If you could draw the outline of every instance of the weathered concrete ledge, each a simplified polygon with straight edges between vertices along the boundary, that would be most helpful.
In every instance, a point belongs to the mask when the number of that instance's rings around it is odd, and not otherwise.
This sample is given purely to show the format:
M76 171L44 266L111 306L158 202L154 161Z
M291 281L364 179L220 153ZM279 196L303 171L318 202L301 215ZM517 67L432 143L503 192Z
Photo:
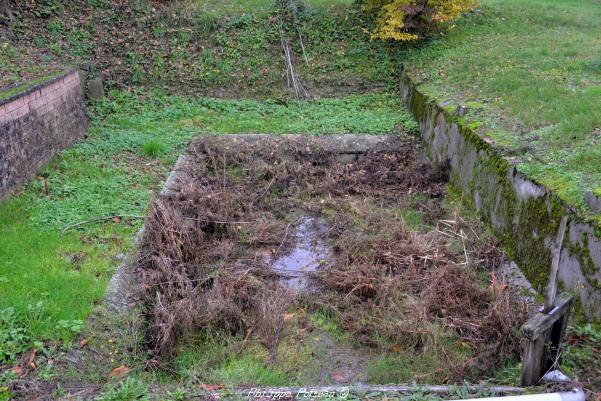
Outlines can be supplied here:
M138 289L135 280L133 268L135 260L138 255L138 247L144 233L145 226L144 224L136 234L134 241L134 249L126 255L109 282L105 290L104 303L108 310L116 314L124 314L128 311L130 303L134 300L135 293ZM160 194L166 194L172 191L177 191L181 185L179 180L187 178L183 172L184 165L188 162L185 156L180 156L177 161L173 169L167 178Z
M462 121L460 108L453 108L447 103L428 98L405 72L400 83L401 94L406 105L419 123L420 131L429 158L434 164L448 165L452 184L457 187L479 212L481 217L501 240L507 252L517 262L528 278L539 292L544 289L548 278L552 255L551 249L562 215L568 214L570 219L561 256L559 278L564 289L574 293L587 317L591 319L601 319L601 230L596 222L584 219L573 209L552 192L522 174L475 131Z
M223 141L223 146L244 146L247 144L259 143L267 141L276 145L281 143L292 144L296 144L301 152L304 150L308 153L312 152L312 147L316 146L327 150L342 156L347 155L357 155L364 154L370 151L397 151L402 150L406 143L396 136L391 135L349 134L336 134L320 136L314 136L305 134L225 134L224 135L204 136L219 141Z

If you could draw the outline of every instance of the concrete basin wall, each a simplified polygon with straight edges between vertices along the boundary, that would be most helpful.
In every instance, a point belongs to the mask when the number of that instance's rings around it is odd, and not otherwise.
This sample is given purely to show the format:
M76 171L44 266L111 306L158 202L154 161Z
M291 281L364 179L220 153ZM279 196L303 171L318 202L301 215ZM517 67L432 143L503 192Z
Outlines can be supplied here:
M461 121L461 110L429 97L415 84L410 76L405 73L402 77L400 87L403 100L418 122L428 157L433 163L448 166L452 183L478 211L483 219L501 240L505 249L517 263L536 289L543 293L549 276L552 254L552 245L555 239L562 215L566 214L570 217L561 257L559 276L560 284L564 289L575 294L580 308L590 320L601 319L601 231L597 223L580 217L576 211L543 186L523 175L475 131Z

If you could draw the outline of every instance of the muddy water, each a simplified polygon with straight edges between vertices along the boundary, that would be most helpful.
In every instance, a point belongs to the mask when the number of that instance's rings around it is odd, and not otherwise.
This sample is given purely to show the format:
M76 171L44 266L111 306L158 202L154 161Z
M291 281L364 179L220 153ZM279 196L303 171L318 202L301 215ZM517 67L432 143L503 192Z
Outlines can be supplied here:
M302 289L307 286L310 274L315 271L326 263L330 254L330 250L323 238L328 231L329 227L323 220L318 218L304 216L296 226L294 234L295 238L293 247L285 254L271 262L272 268L282 275L284 284L292 288Z

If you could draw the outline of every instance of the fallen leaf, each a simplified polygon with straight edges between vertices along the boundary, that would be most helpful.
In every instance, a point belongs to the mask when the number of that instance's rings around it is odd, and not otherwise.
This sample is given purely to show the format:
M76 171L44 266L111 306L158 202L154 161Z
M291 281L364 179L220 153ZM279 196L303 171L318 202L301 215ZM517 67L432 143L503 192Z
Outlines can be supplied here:
M87 339L84 339L79 342L79 346L82 348L86 346L88 344L89 340L89 338L85 338Z
M31 353L28 359L28 366L33 369L36 369L36 366L34 362L37 353L37 349L34 348Z
M338 383L342 383L347 381L347 379L345 375L340 372L333 372L331 375L332 380L333 380Z
M203 383L199 385L200 388L206 391L213 391L218 390L224 388L224 385L222 384L207 384Z
M295 314L293 313L286 313L288 314L284 314L284 321L288 321L293 319L295 316Z
M19 376L23 376L25 375L25 371L23 367L19 366L16 366L12 368L9 370Z
M508 285L504 282L498 279L496 275L493 273L491 273L491 282L489 286L489 288L492 292L496 294L500 294L504 292L508 287Z
M113 217L112 220L113 222L118 224L119 223L121 222L121 218L117 216L115 217Z
M112 377L115 377L124 375L128 373L129 371L129 369L123 365L120 365L122 366L116 368L111 371L109 375Z

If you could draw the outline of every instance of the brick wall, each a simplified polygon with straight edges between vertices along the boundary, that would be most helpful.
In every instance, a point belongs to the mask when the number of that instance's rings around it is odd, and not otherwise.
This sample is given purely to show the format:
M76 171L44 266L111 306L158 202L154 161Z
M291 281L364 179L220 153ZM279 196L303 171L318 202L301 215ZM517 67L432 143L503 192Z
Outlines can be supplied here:
M9 98L0 101L0 199L4 198L35 175L39 168L49 161L59 152L83 137L88 124L85 101L79 75L76 70L64 74Z

